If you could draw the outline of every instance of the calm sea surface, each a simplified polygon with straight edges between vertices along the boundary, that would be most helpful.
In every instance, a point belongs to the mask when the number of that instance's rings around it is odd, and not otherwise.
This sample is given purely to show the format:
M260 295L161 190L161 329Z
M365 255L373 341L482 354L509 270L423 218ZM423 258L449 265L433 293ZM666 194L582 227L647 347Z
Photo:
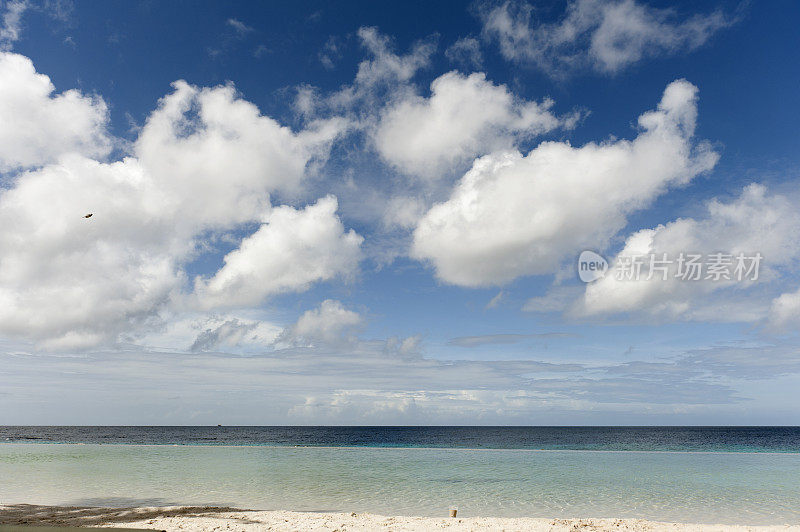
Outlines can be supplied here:
M387 514L446 515L449 505L458 505L460 515L560 517L638 517L657 520L760 524L800 523L800 428L684 428L431 427L0 427L0 472L0 503L20 503L123 506L134 505L207 504L263 509L370 512Z

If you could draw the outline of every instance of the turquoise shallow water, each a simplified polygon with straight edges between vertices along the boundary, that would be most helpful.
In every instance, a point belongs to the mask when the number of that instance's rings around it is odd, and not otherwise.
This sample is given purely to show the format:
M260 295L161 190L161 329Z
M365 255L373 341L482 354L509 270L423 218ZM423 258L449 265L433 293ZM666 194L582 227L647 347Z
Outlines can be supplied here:
M256 509L283 509L307 511L366 511L385 514L446 515L448 505L459 505L459 515L559 517L634 517L671 521L764 524L800 523L800 453L767 453L489 450L402 448L148 445L33 444L0 444L0 503L108 505L214 504Z

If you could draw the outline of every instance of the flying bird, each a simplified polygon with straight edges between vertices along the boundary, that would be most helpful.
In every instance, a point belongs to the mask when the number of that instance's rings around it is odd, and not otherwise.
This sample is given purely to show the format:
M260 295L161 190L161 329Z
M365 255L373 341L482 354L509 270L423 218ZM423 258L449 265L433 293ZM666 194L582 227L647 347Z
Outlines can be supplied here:
M83 217L88 219L89 218L93 216L93 213L89 213L83 216Z

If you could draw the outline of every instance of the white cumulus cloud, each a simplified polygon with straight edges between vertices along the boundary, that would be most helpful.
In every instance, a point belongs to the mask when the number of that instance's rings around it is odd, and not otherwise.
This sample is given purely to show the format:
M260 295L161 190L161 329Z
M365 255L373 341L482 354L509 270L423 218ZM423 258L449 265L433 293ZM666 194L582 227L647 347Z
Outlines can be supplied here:
M77 153L93 157L103 157L110 152L112 144L106 130L108 115L107 106L101 97L83 95L78 90L70 90L54 95L55 89L48 76L37 73L30 59L18 54L0 51L0 173L20 168L31 168L55 162L58 157L65 153Z
M587 247L602 248L626 223L626 215L647 206L669 187L684 185L697 175L712 168L718 156L703 144L697 145L692 140L696 119L697 88L683 79L668 84L656 110L645 113L638 118L640 132L634 140L614 140L575 147L565 142L543 142L526 156L516 151L502 151L480 158L456 185L449 199L432 207L420 221L413 235L412 256L432 263L439 278L450 283L468 286L501 285L521 276L550 273L565 259Z
M176 218L223 226L258 219L268 205L270 192L299 190L309 162L326 157L331 143L342 130L344 123L337 119L313 122L303 131L296 133L269 117L263 116L255 105L238 97L232 85L210 88L199 88L178 80L173 85L174 91L162 99L158 109L150 115L135 144L135 152L142 164L175 199Z
M13 54L3 54L0 60L0 115L12 122L0 142L0 162L13 166L37 166L14 176L0 192L0 334L33 340L47 348L83 348L109 343L149 327L178 300L183 301L190 283L183 268L206 250L207 236L235 231L244 224L267 220L271 223L243 241L242 248L228 256L228 264L205 287L205 308L220 304L256 302L273 290L302 290L315 281L344 273L355 265L361 237L344 230L336 214L336 199L330 196L303 210L279 207L272 211L271 195L279 191L297 191L313 162L324 160L343 123L337 119L312 122L297 133L260 114L256 106L238 97L232 85L203 89L179 81L148 118L129 156L117 162L102 162L90 157L106 155L110 141L104 136L105 106L100 99L85 98L73 90L50 98L53 88L48 78L36 73L29 59ZM230 288L235 285L246 291L266 277L270 282L256 287L252 298ZM233 337L222 329L218 336Z
M709 202L705 219L682 218L658 227L639 231L628 237L623 248L610 264L610 271L605 277L587 286L583 297L574 312L583 315L596 315L632 312L670 320L757 321L766 318L768 298L750 294L746 289L779 280L781 271L800 259L800 244L791 236L800 233L800 217L793 201L783 195L769 194L764 186L754 184L746 187L738 198L726 203L716 199ZM730 279L709 277L709 271L703 269L700 280L683 280L678 274L677 260L682 252L686 258L691 254L701 254L705 264L714 253L731 254ZM618 276L616 272L622 257L644 257L639 280ZM790 294L776 300L773 309L776 321L786 321L792 313L793 298ZM666 279L659 268L650 276L650 254L673 263L659 265L667 268ZM759 263L757 280L753 280L756 271L746 275L752 264L751 259L758 253L763 257ZM740 253L744 258L741 281L735 271Z
M224 265L210 280L198 279L196 283L196 292L203 307L256 305L270 295L284 292L305 290L311 283L353 274L360 258L360 248L363 238L352 230L347 232L336 214L337 200L332 195L321 199L315 204L300 210L285 206L275 208L265 217L264 224L254 233L243 240L239 248L225 256Z
M356 312L345 308L341 302L329 299L322 302L317 308L306 311L298 318L297 322L285 329L277 339L277 343L286 343L290 345L306 346L335 345L345 342L353 342L357 339L353 334L363 321L362 316Z
M380 155L387 161L404 172L433 178L442 176L456 164L497 149L511 147L516 140L530 138L561 126L572 127L578 116L574 114L562 119L551 114L552 100L545 100L540 103L518 99L503 85L496 85L486 79L485 74L477 73L466 76L454 71L439 77L432 82L430 98L409 95L390 106L383 112L372 138Z
M183 277L175 262L190 251L191 243L185 234L176 234L170 212L170 199L134 158L108 165L73 154L62 159L61 163L19 176L13 188L0 192L0 291L0 333L42 340L49 347L84 347L113 340L119 332L150 317L181 284ZM87 211L95 214L90 220L82 217Z

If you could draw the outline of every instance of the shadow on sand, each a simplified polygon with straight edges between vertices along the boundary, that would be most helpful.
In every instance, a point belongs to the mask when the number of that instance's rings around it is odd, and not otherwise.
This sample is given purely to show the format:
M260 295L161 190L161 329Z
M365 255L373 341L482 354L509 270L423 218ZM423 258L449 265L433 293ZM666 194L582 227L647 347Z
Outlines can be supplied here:
M72 527L105 525L130 522L161 517L198 516L222 512L242 512L243 510L229 507L209 506L188 507L184 506L174 507L129 507L121 508L70 506L49 506L25 504L0 505L0 525L72 526Z

